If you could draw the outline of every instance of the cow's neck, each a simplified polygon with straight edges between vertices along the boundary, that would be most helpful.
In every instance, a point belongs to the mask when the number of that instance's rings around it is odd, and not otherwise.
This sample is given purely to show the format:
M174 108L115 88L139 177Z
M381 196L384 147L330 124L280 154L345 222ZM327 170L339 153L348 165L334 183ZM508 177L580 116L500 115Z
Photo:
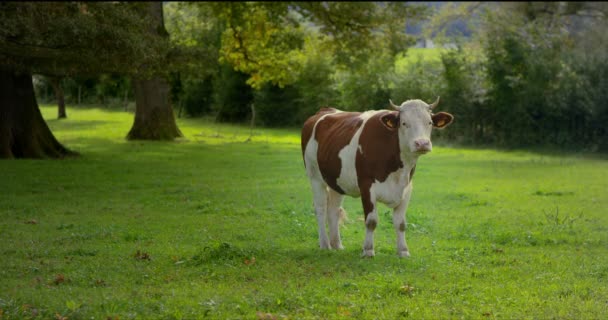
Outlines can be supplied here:
M414 153L408 152L401 152L400 157L406 171L406 172L410 172L412 168L416 166L417 161L419 157L419 155Z

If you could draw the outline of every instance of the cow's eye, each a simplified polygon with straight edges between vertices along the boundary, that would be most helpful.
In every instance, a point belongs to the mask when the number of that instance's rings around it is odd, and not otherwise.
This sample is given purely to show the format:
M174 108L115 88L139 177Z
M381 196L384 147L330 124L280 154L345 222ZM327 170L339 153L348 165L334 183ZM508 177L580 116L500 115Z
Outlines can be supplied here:
M406 123L404 122L401 124L407 128L408 127Z
M432 121L427 124L431 125L434 124L432 122Z

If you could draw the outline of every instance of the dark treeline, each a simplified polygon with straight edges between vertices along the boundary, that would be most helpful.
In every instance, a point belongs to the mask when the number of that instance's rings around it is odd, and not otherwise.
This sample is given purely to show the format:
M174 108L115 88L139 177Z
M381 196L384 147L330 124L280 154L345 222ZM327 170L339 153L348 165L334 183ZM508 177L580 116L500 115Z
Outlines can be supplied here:
M182 117L212 116L218 121L245 122L251 118L251 105L255 106L257 124L268 126L297 126L324 105L352 111L387 108L389 99L399 103L407 99L419 98L430 102L441 95L441 109L454 114L456 118L450 129L436 133L441 138L461 144L507 147L536 147L549 146L572 150L608 152L608 95L607 91L608 67L605 50L607 46L604 19L588 19L582 27L573 28L567 11L540 16L529 12L547 12L546 8L533 8L515 5L479 12L476 35L440 51L440 59L411 59L404 55L379 54L353 69L341 68L335 62L335 57L324 55L320 43L312 37L302 37L295 40L303 53L299 61L302 67L293 80L279 84L268 81L254 88L251 84L252 75L237 71L226 61L188 69L173 72L170 80L172 101L175 112ZM122 76L103 76L93 79L76 79L66 78L62 81L68 103L98 103L125 106L130 94L130 82ZM221 47L223 30L216 25L198 34L208 47ZM52 86L40 77L37 86L39 97L53 98ZM397 60L408 60L400 69L395 67ZM168 22L171 35L180 33ZM428 49L429 55L434 55L437 49Z

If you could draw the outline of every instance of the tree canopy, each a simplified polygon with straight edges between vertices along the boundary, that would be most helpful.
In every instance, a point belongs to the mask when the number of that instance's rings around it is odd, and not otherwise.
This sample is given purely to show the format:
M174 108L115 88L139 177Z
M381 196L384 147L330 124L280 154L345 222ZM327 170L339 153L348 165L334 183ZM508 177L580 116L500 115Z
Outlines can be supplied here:
M251 75L247 82L253 87L259 89L267 82L283 87L296 81L306 61L304 45L307 38L316 37L317 49L334 57L336 65L346 67L359 67L367 62L369 58L380 50L387 49L393 54L406 50L413 42L413 38L405 34L405 25L408 20L420 18L426 7L398 2L365 2L361 3L345 2L235 2L226 3L213 2L209 3L192 3L207 20L211 15L220 26L221 40L219 44L219 61L232 65L235 70Z
M142 65L156 65L166 53L168 45L159 40L157 36L147 30L145 3L113 2L1 2L0 6L0 66L6 69L53 75L97 74L105 72L137 73Z

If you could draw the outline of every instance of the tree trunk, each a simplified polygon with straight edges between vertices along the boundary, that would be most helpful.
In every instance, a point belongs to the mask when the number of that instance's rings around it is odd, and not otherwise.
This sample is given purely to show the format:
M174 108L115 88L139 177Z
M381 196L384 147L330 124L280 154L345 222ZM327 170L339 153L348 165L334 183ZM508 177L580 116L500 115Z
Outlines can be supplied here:
M143 79L133 79L132 83L134 87L136 106L134 123L126 138L130 140L172 140L177 137L181 137L182 133L177 126L172 107L170 103L170 87L168 82L160 75L157 74ZM149 32L165 38L169 36L164 26L162 2L148 2L147 10L150 22L149 27Z
M53 87L58 106L58 119L62 119L67 118L66 110L65 109L65 105L64 92L62 87L61 86L61 78L57 77L51 77L50 79Z
M128 109L128 91L126 88L124 92L124 97L123 101L124 111L127 111Z
M135 117L133 126L128 134L127 139L132 140L172 140L177 137L181 137L182 133L177 126L175 120L174 113L169 101L169 85L166 80L158 77L151 79L133 79L132 82L134 87L136 104Z
M0 158L60 158L77 155L63 146L57 141L48 127L39 110L34 92L31 74L18 74L14 72L0 69Z

